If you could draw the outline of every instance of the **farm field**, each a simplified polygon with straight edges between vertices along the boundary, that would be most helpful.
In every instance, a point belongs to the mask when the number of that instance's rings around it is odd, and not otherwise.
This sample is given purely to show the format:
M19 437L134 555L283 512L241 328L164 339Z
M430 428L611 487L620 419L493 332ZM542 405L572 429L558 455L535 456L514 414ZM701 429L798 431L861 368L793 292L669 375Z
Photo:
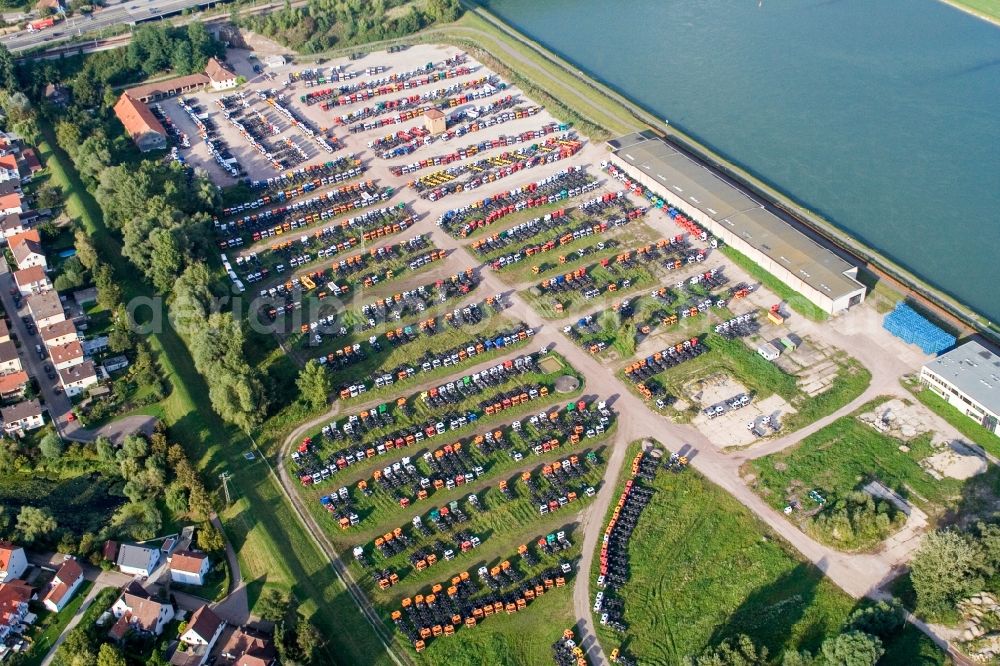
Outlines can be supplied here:
M823 577L822 572L789 553L786 547L730 496L691 470L674 473L662 469L652 483L653 497L643 511L628 548L631 578L620 591L628 629L624 636L598 624L598 633L606 654L623 643L642 664L674 664L741 632L750 636L757 645L765 645L773 655L788 649L815 651L824 638L836 632L856 603ZM627 459L639 451L639 442L630 444ZM624 479L619 479L618 488L624 487Z

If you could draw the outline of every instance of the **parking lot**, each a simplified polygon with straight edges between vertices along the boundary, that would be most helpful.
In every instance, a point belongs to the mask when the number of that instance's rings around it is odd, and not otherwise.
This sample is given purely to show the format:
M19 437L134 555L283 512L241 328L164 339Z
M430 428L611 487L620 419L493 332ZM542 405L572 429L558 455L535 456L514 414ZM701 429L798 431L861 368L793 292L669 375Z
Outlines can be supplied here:
M219 249L235 290L260 299L252 316L277 324L273 341L299 365L316 358L332 376L340 413L309 431L289 452L285 469L311 519L344 554L360 587L414 649L434 661L436 637L460 632L498 612L519 613L540 593L566 585L579 547L575 522L598 488L618 416L607 396L586 393L585 380L553 344L537 345L537 331L560 331L625 375L648 400L657 400L657 374L700 355L702 338L708 331L737 340L754 333L747 277L724 261L712 239L678 213L665 214L605 162L606 152L532 102L520 90L452 47L420 45L397 52L328 61L316 72L294 65L254 72L255 60L233 51L229 61L248 82L227 94L205 92L160 104L192 146L177 151L187 163L205 167L222 187L236 182L223 163L234 158L252 187L231 200L214 226ZM745 424L784 414L788 405L748 398L749 404L695 420L725 446L742 445L756 436ZM703 391L701 408L748 393L744 387L718 385ZM197 122L212 125L221 164L198 135ZM602 311L618 317L612 330L594 326ZM441 110L443 128L429 108Z

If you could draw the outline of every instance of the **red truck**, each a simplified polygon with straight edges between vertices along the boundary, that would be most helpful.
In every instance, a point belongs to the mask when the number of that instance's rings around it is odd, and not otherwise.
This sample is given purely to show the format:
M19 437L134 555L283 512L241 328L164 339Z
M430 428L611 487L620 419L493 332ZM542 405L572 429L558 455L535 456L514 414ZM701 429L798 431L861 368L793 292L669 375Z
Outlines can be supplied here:
M52 26L56 23L56 19L53 15L46 18L34 21L28 24L28 31L31 32L39 31Z

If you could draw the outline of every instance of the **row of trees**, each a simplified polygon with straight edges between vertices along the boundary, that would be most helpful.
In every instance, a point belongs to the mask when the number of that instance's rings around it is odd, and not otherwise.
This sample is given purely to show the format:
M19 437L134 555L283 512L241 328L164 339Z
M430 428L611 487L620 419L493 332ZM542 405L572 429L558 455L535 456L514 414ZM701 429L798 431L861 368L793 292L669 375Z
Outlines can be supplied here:
M124 51L114 50L81 56L21 63L13 86L5 85L7 71L15 76L13 65L6 67L2 51L0 51L0 86L13 90L26 91L33 99L40 100L45 86L50 83L65 83L72 95L72 105L79 108L112 107L120 93L113 88L139 81L151 75L168 71L180 75L202 71L210 57L224 54L224 46L213 38L201 22L193 22L183 27L172 27L166 24L148 24L136 29L129 45Z
M316 627L300 612L297 601L292 597L273 588L263 594L256 608L262 618L275 624L275 644L278 651L281 663L287 666L305 665L319 663L319 653L325 641Z
M900 606L884 602L855 610L849 617L840 633L825 640L817 654L795 651L786 651L780 660L772 659L766 647L759 647L747 636L742 634L726 641L695 658L686 658L686 666L767 666L778 661L783 666L874 666L885 653L884 641L903 629L904 615Z
M217 311L212 277L205 265L199 262L189 266L175 283L171 308L171 319L174 325L187 339L196 368L206 381L212 406L221 417L244 430L249 430L261 424L269 402L259 371L248 364L245 354L246 341L243 326L231 313Z
M408 0L310 0L305 7L292 7L288 2L282 10L241 19L252 29L275 39L298 51L316 53L338 46L347 46L406 36L436 22L448 22L456 20L461 14L461 8L457 0L429 0L420 7L414 2L407 11L400 9Z

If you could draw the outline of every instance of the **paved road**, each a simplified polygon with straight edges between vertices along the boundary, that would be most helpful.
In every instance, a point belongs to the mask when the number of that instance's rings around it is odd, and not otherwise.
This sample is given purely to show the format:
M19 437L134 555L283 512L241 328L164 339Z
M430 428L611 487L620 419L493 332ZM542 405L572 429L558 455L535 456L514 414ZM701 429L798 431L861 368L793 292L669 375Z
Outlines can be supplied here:
M13 53L68 39L81 34L123 24L133 24L179 13L186 9L213 4L215 0L133 0L98 10L89 16L73 16L50 27L36 32L23 31L4 36L0 41Z

